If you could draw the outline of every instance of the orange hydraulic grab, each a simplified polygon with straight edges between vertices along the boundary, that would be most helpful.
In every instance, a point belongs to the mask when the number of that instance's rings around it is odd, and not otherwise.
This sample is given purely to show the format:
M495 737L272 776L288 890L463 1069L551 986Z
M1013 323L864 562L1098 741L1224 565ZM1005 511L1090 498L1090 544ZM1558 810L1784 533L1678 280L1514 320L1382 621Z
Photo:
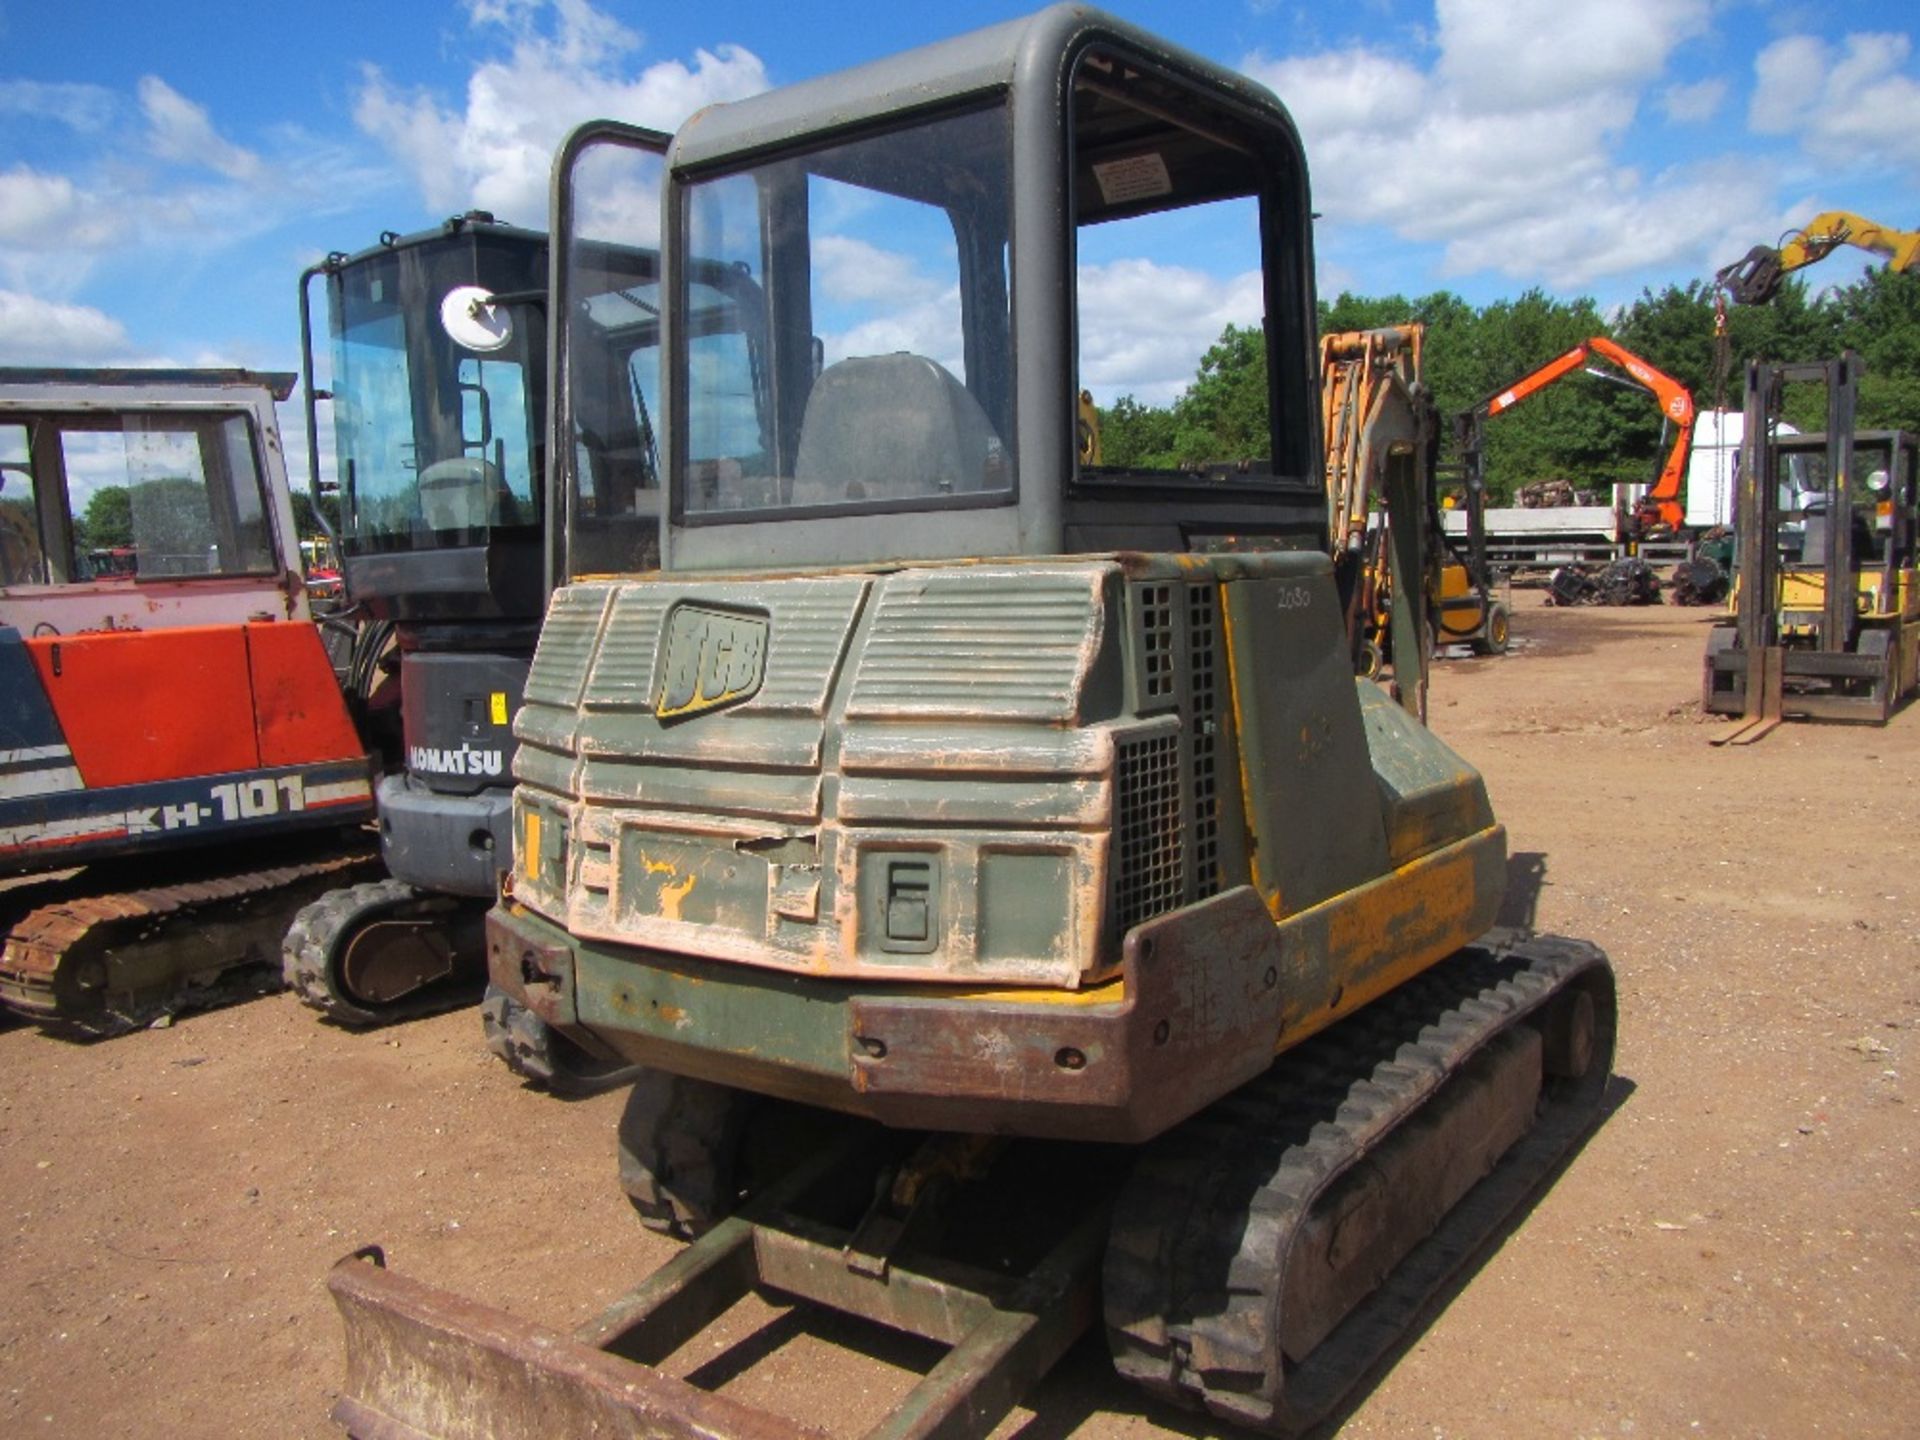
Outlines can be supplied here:
M1609 361L1654 395L1664 419L1675 427L1676 438L1656 481L1635 505L1635 519L1642 532L1657 525L1676 532L1684 525L1684 503L1680 493L1691 449L1695 404L1689 388L1609 338L1596 336L1579 344L1489 397L1469 413L1469 423L1476 428L1482 420L1501 414L1575 370L1583 367L1595 354Z

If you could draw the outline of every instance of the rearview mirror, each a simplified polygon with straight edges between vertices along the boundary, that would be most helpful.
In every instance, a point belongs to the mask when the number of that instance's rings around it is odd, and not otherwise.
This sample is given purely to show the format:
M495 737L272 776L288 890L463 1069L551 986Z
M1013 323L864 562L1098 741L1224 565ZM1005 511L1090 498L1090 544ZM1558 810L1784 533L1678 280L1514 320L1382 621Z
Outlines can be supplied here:
M449 291L442 301L439 314L442 328L457 345L475 353L490 354L505 348L513 339L513 324L507 307L497 301L493 293L479 286L459 286Z

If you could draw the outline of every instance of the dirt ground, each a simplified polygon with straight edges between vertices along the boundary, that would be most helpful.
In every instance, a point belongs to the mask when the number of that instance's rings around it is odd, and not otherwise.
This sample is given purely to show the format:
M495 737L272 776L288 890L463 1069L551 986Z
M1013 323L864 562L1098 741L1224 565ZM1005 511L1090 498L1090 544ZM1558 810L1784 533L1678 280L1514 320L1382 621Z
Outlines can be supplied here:
M1510 657L1441 664L1432 689L1434 726L1483 769L1541 927L1595 939L1612 954L1622 990L1617 1108L1555 1184L1326 1433L1345 1437L1912 1436L1920 1431L1920 1177L1911 1072L1920 1069L1920 928L1909 778L1920 773L1920 709L1881 730L1792 724L1751 749L1713 749L1697 703L1703 611L1555 611L1520 593ZM93 1046L66 1043L20 1027L0 1033L0 1211L7 1218L0 1309L0 1432L10 1436L323 1435L342 1363L339 1325L322 1287L328 1264L359 1244L380 1241L398 1270L569 1328L673 1250L639 1228L613 1178L616 1095L568 1104L522 1088L482 1048L478 1015L460 1012L372 1035L333 1030L281 995ZM735 1392L851 1435L903 1390L920 1347L783 1319L762 1339L787 1342L731 1384ZM1002 1430L1032 1439L1222 1433L1213 1423L1142 1400L1109 1373L1096 1337L1081 1345Z

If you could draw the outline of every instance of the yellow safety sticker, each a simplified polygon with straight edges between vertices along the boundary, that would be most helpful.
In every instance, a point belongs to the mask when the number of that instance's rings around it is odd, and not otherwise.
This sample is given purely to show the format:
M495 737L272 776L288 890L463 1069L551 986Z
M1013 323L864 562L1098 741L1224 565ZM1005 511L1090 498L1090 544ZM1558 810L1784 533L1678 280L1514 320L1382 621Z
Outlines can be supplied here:
M490 715L492 723L497 726L505 726L508 722L508 714L507 697L505 692L493 692L490 696Z
M521 858L521 871L529 879L538 879L540 867L540 847L541 815L537 810L529 809L524 812L524 849Z

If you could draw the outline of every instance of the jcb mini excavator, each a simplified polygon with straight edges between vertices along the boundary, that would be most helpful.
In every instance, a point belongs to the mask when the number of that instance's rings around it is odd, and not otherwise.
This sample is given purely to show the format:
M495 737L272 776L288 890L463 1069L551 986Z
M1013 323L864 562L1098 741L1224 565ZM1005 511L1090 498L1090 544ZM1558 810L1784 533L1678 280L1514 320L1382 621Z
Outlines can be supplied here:
M874 1434L982 1437L1078 1334L1101 1317L1118 1371L1151 1392L1269 1433L1312 1424L1393 1341L1425 1298L1559 1163L1598 1115L1616 1019L1611 967L1591 944L1490 931L1503 894L1506 842L1477 774L1376 686L1354 679L1331 569L1316 388L1311 210L1301 141L1280 102L1247 79L1083 6L1066 7L694 116L665 153L661 287L642 304L572 304L578 217L619 217L638 241L655 233L632 179L661 138L606 122L576 133L557 165L551 310L564 559L519 713L511 895L488 919L492 980L553 1024L647 1066L621 1121L622 1178L644 1221L698 1240L571 1338L402 1277L365 1250L332 1272L349 1348L337 1418L358 1435L772 1435L793 1427L667 1374L657 1363L754 1285L831 1304L953 1347ZM1194 234L1242 240L1225 273L1262 275L1270 453L1197 473L1096 465L1078 455L1076 361L1103 317L1079 292L1093 266L1174 264ZM589 366L581 322L637 346L662 325L660 487L637 493L569 396L635 392Z
M374 869L373 845L358 827L372 815L371 769L309 610L273 406L293 377L218 370L0 371L0 874L44 877L0 891L0 1002L40 1023L98 1035L124 1030L186 1008L275 986L271 963L294 909L321 890Z

